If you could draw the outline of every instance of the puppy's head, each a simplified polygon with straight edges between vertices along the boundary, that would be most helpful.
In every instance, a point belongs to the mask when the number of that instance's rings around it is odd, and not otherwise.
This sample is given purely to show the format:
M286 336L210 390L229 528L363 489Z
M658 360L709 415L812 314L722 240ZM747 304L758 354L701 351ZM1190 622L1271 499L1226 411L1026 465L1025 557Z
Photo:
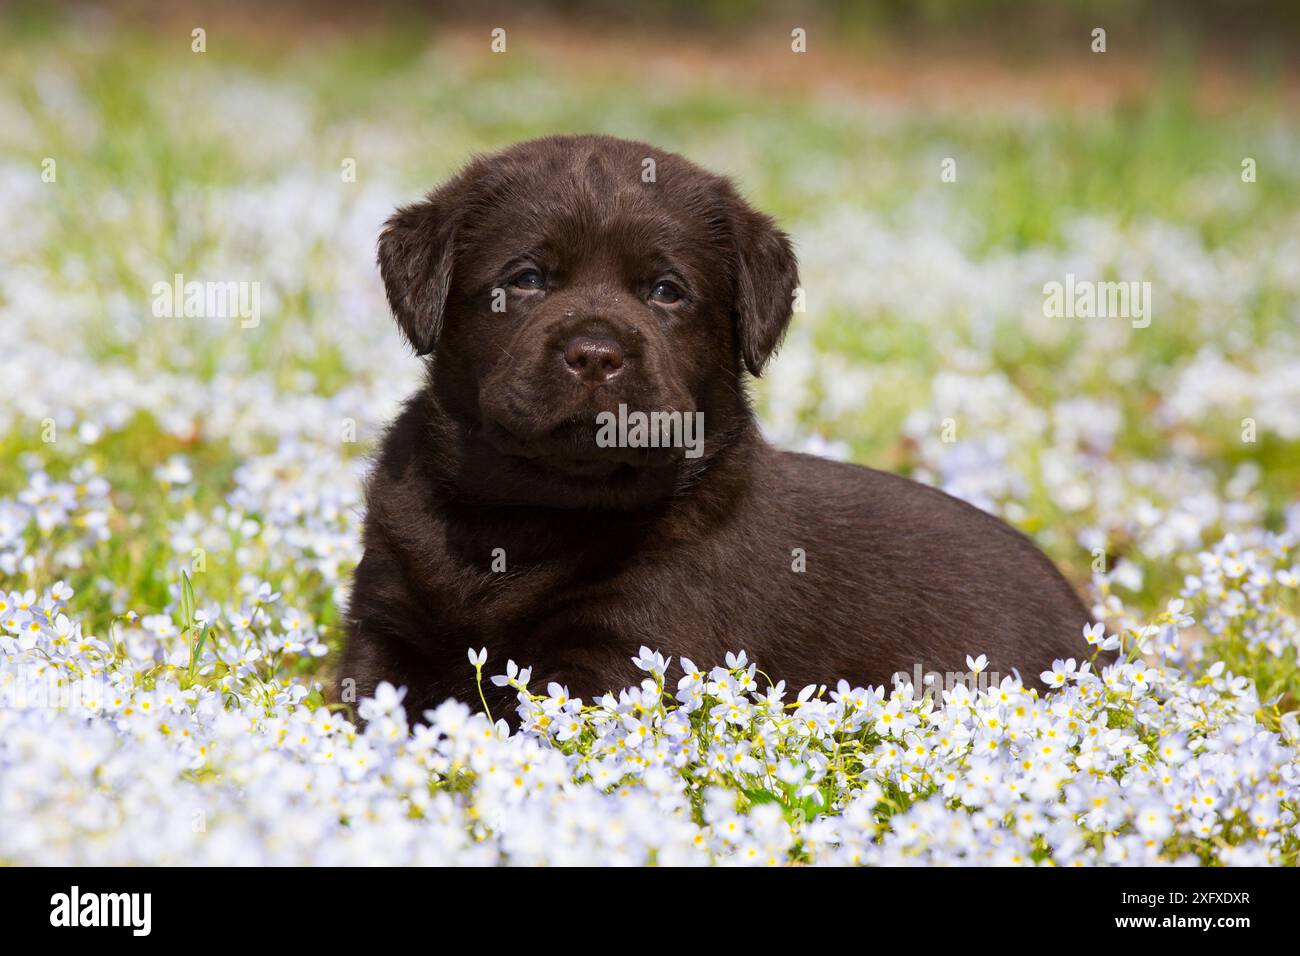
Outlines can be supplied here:
M728 181L648 145L596 135L538 139L474 161L441 188L391 217L379 243L379 261L392 311L416 352L427 357L438 407L456 423L457 467L465 490L497 501L570 507L634 507L670 494L717 453L749 418L740 383L743 370L757 376L780 341L790 317L798 270L787 237L741 199ZM657 447L620 432L612 445L600 425L637 413L674 413L703 423L703 446L688 457L682 447Z

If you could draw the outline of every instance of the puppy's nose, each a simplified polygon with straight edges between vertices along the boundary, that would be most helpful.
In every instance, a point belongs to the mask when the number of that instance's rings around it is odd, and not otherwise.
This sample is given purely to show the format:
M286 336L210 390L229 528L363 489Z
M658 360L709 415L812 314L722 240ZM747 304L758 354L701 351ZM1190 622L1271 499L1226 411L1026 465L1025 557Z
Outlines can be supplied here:
M615 339L604 337L578 336L571 339L564 348L564 358L571 371L585 384L592 387L598 386L614 376L621 370L624 362L624 354L622 346Z

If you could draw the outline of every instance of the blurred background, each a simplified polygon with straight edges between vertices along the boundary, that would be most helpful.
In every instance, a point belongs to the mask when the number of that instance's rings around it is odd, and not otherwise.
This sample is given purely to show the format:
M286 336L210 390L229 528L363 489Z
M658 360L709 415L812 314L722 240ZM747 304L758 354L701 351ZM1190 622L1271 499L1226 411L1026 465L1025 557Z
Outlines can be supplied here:
M771 3L713 0L588 3L341 4L7 4L0 23L0 495L42 514L40 547L0 543L0 568L12 588L67 577L90 618L167 607L196 547L209 557L199 600L225 607L265 579L310 616L331 645L349 571L359 552L360 479L376 437L419 372L389 320L373 259L376 233L393 206L427 191L474 153L550 132L598 131L650 141L730 176L795 237L808 303L755 395L773 441L911 474L1002 515L1035 537L1113 619L1159 610L1199 570L1197 554L1229 533L1268 546L1267 533L1300 528L1300 76L1296 3L904 1ZM1151 282L1152 323L1044 316L1042 286L1066 277ZM259 283L261 322L156 316L152 288L175 277Z

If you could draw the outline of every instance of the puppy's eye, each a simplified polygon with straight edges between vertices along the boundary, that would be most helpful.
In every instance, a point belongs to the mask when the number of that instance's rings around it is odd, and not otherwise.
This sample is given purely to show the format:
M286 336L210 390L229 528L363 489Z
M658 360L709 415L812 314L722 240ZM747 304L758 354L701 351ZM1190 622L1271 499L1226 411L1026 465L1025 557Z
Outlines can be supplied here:
M662 304L671 304L680 301L684 295L680 287L671 281L661 280L654 285L650 294L650 300Z
M511 285L522 290L541 290L545 288L545 279L541 272L535 269L527 269L514 276L511 280Z

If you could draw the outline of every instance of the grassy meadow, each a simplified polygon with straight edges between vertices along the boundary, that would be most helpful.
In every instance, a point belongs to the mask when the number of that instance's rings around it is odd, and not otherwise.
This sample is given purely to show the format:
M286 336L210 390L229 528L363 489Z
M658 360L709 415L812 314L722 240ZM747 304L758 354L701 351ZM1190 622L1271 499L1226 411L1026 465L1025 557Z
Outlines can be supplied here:
M1230 107L1201 102L1195 56L1170 57L1145 90L1083 101L981 94L979 69L947 99L854 88L851 48L800 65L782 28L718 70L691 69L691 55L640 64L631 39L519 29L496 55L485 31L416 26L305 36L208 28L200 53L187 25L127 26L103 15L0 20L0 690L0 862L691 862L1296 863L1300 790L1297 556L1300 527L1300 133L1293 95L1277 75L1237 76ZM773 442L909 474L999 514L1037 540L1093 604L1102 623L1044 698L1015 685L930 700L917 688L786 690L775 700L746 658L707 662L675 688L647 648L639 688L577 704L516 674L524 726L515 734L450 703L412 734L390 689L355 715L323 706L359 536L366 455L420 372L388 316L373 254L382 220L479 152L550 132L597 131L649 141L730 175L795 238L807 303L754 396ZM1044 285L1066 278L1150 283L1149 320L1045 316ZM158 315L158 288L175 278L258 283L257 317ZM1106 641L1123 648L1125 663L1106 675L1082 665ZM483 678L507 671L489 652ZM1095 85L1113 83L1097 56ZM982 635L969 635L974 673Z

